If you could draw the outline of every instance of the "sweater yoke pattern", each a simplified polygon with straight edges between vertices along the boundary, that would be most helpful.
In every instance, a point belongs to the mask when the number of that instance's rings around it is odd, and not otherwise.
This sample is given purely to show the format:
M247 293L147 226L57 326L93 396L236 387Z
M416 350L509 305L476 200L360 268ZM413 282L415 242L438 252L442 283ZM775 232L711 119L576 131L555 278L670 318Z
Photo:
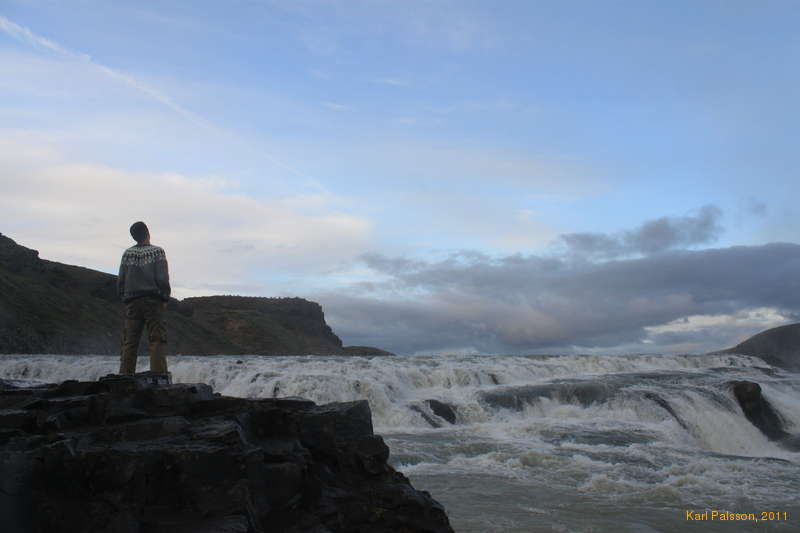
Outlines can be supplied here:
M153 263L157 261L165 261L166 257L163 249L157 246L151 245L145 246L136 246L128 248L124 253L122 259L122 263L127 266L139 266Z

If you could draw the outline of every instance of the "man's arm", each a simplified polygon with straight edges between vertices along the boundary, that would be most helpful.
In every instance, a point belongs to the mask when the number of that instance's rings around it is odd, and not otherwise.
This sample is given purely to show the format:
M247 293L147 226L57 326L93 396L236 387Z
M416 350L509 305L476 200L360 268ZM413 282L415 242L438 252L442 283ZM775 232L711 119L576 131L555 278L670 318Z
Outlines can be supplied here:
M124 295L125 281L126 272L125 263L125 255L123 254L119 269L117 285L117 289L118 293L120 299L123 299Z
M155 282L161 294L162 299L166 302L168 302L171 293L171 289L169 279L168 265L165 253L162 251L161 255L155 264Z

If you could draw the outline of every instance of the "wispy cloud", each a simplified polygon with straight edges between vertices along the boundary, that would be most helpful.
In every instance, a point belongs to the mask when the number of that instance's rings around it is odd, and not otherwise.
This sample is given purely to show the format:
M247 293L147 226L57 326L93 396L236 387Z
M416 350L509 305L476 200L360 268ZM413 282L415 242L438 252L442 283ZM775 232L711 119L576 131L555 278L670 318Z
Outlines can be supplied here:
M166 95L130 75L94 61L90 55L70 49L35 33L29 29L19 25L5 17L0 16L0 30L18 41L47 50L69 60L89 65L113 79L130 87L169 108L193 123L206 128L215 129L210 122L187 109L174 101Z
M348 110L351 108L349 106L342 104L331 102L323 102L323 106L324 106L329 109L336 111L343 111Z
M342 208L343 198L329 194L253 197L238 191L236 183L222 177L159 172L137 172L99 164L71 161L57 149L48 149L0 130L0 167L4 170L0 184L0 209L4 214L2 231L22 244L39 249L44 258L113 271L121 249L128 245L127 226L136 219L147 221L157 238L170 252L178 297L242 290L242 284L261 284L270 295L301 289L304 282L337 269L368 249L372 241L372 224L365 218L350 214ZM289 282L299 278L298 287Z
M399 78L393 78L389 77L387 78L376 78L371 80L370 79L371 83L385 85L400 87L407 87L411 84L407 81Z
M19 25L7 18L0 15L0 29L12 37L20 41L39 47L44 48L56 53L79 61L90 62L92 61L89 55L72 51L54 42L36 34L27 28Z
M159 103L183 118L193 125L202 127L207 131L224 138L231 142L257 149L259 155L273 164L301 178L308 180L313 178L289 164L285 163L282 159L264 150L262 146L256 146L231 132L219 127L203 117L193 112L175 101L167 95L126 72L105 65L94 60L91 55L71 49L35 33L31 30L16 23L6 17L0 15L0 30L19 42L48 52L64 60L67 65L76 64L100 73L106 77L147 97L151 100Z

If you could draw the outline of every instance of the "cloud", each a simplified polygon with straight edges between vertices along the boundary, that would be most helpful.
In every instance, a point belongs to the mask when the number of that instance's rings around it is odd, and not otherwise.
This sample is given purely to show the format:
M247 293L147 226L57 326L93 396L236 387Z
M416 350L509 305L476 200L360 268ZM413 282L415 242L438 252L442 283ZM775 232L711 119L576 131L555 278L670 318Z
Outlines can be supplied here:
M497 48L503 44L504 36L493 19L481 11L465 6L463 2L443 1L379 2L369 1L331 0L324 2L301 0L289 2L269 0L270 9L279 9L290 15L281 19L294 30L297 39L312 53L324 56L343 54L354 41L387 37L410 47L424 48L427 53L433 48L455 53L463 53Z
M386 77L382 78L375 78L370 81L375 84L386 85L397 87L409 87L410 83L403 79L397 78Z
M595 259L606 259L639 254L648 255L675 249L711 243L715 241L723 230L719 222L722 212L717 206L705 205L694 214L681 217L663 217L646 222L636 229L623 232L617 235L612 235L597 233L572 233L561 235L560 239L570 253Z
M15 23L4 16L0 16L0 30L19 41L27 42L29 44L43 48L63 56L76 60L84 62L91 62L91 57L86 54L71 51L64 47L54 42L36 34L29 29L21 26Z
M748 214L760 218L766 217L768 210L767 204L754 198L750 198L746 203L743 210Z
M733 346L757 332L797 320L795 313L786 311L781 312L769 307L757 307L727 314L694 315L680 318L665 324L645 328L648 343L658 346L670 346L673 350L687 353L707 351L709 346L713 348L725 348Z
M0 16L0 30L19 41L47 50L73 62L89 65L111 78L128 86L171 109L191 122L202 127L213 128L211 123L180 105L161 92L149 86L132 76L94 61L90 55L80 52L73 51L59 44L34 33L29 29L15 23L6 17Z
M357 159L360 168L371 177L378 173L386 178L400 180L404 183L413 182L423 182L429 189L466 190L474 196L475 192L474 185L498 185L525 188L524 193L543 195L548 194L559 194L562 198L588 196L606 190L605 171L592 167L587 161L575 156L506 149L470 143L458 144L447 142L423 142L411 136L391 139L382 139L353 148L344 146L330 157L337 157L344 150L349 159Z
M422 261L373 253L362 255L363 263L383 278L351 286L349 291L322 293L316 296L323 304L331 324L349 344L371 343L402 353L440 350L462 346L486 353L556 352L601 350L668 351L706 351L730 346L766 327L775 326L800 316L800 245L787 243L698 250L665 250L665 246L703 242L716 232L717 209L707 208L690 217L657 219L670 231L648 231L656 225L647 222L619 241L639 251L658 249L660 253L635 258L600 261L574 261L571 257L514 254L496 257L466 250L439 261ZM680 327L682 319L692 327Z
M113 153L126 154L128 159L140 162L142 158L164 158L173 168L182 155L191 152L190 166L196 166L200 159L193 152L204 150L203 164L220 163L211 159L225 159L224 168L229 169L236 165L268 164L304 180L314 179L281 156L277 156L279 139L247 138L212 124L204 118L190 112L160 92L130 75L92 62L88 55L75 53L53 44L56 50L67 50L62 53L46 55L0 49L0 60L6 76L0 77L0 95L8 100L5 107L0 104L0 120L8 127L17 127L29 137L35 132L40 138L46 136L48 143L59 140L65 149L67 145L86 144L89 148L81 151L91 158L106 157ZM252 93L210 83L187 86L176 85L176 90L191 96L206 107L211 100L237 101L254 98ZM297 108L291 108L287 100L278 100L273 105L293 116L298 114ZM8 33L9 21L5 18L6 28L0 28ZM143 101L157 105L143 106ZM37 42L26 38L23 43Z
M329 102L323 102L323 104L322 105L329 109L336 111L344 111L350 109L350 107L346 105L337 103Z
M2 232L24 245L39 249L44 258L116 272L121 251L131 244L126 228L135 220L146 220L153 233L154 243L164 246L168 253L177 296L218 292L220 287L262 286L263 293L271 295L293 291L286 279L309 278L339 269L353 257L365 251L372 243L372 227L369 221L340 210L338 198L330 194L324 195L261 198L242 194L234 184L220 176L190 176L178 173L135 172L97 164L69 161L57 149L28 144L0 134L0 165L4 169L0 187L0 209L4 215Z

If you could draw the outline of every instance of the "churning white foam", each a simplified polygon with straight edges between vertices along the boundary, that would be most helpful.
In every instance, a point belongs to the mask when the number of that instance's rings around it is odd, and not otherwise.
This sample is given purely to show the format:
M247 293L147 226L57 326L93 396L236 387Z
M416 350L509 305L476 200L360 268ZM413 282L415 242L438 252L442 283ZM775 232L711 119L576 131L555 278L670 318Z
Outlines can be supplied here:
M423 489L427 480L447 489L435 496L480 524L464 531L605 530L582 526L601 509L607 509L608 524L625 524L629 531L683 530L682 509L721 508L737 511L779 509L799 513L795 495L800 491L800 455L768 439L744 417L726 382L743 379L760 383L764 396L783 418L787 432L800 433L800 376L783 372L754 357L629 355L611 356L470 356L466 355L387 357L297 356L271 357L251 356L176 356L167 358L175 382L205 382L224 395L255 398L301 396L320 403L366 399L370 404L376 432L383 435L391 451L390 461ZM92 380L119 370L118 356L0 356L0 379L57 382L69 379ZM439 400L454 410L455 424L436 414L427 400ZM482 517L491 508L504 509L495 516ZM147 357L139 360L139 370L147 370ZM662 529L661 520L674 520Z

